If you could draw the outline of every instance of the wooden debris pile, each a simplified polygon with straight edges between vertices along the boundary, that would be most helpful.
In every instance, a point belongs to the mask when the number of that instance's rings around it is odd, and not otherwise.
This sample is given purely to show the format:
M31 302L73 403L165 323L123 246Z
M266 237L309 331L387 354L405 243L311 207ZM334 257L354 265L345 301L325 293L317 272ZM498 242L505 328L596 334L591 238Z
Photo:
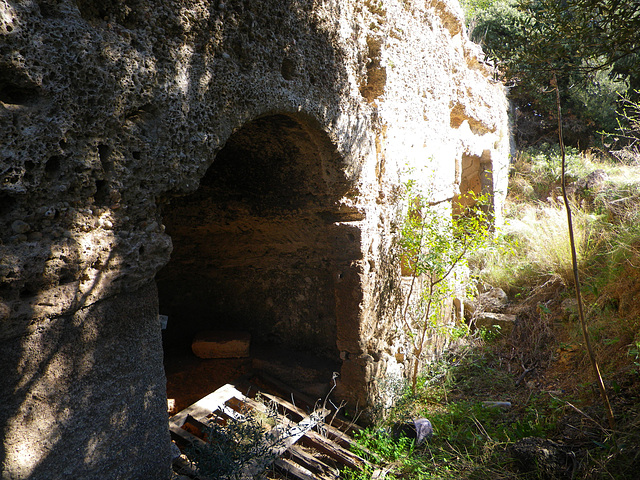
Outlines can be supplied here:
M248 380L238 381L235 385L227 384L170 418L170 430L173 438L183 452L203 452L220 450L223 445L217 445L212 432L221 430L228 433L237 448L231 448L235 452L251 441L252 452L257 452L253 457L237 461L233 474L236 478L249 479L260 476L268 470L268 478L278 479L321 480L332 480L340 478L340 472L344 469L376 471L377 467L368 460L352 452L351 446L355 444L352 435L359 430L358 426L343 419L334 411L272 378L262 375ZM174 461L174 470L193 479L206 480L213 477L205 475L201 464L182 455ZM233 426L244 423L259 424L261 440L239 438ZM225 468L230 468L229 463L225 463Z

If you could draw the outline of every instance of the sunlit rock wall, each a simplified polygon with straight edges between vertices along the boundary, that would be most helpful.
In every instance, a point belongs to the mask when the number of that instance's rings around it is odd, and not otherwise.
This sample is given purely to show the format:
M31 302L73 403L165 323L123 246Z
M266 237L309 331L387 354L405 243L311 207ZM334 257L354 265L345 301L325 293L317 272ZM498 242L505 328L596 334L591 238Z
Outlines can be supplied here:
M392 232L396 218L392 213L397 185L414 178L422 190L430 194L429 201L439 205L445 213L467 191L492 193L492 214L497 225L502 224L502 206L507 190L510 139L503 86L492 80L491 69L484 63L481 49L467 39L460 5L454 1L429 1L425 2L372 2L360 11L362 28L359 38L366 57L358 82L360 91L371 108L372 136L376 151L364 163L360 178L359 201L366 212L366 220L361 223L363 260L356 262L357 277L363 291L359 329L347 346L339 343L343 360L342 377L348 387L343 390L354 404L389 406L389 394L399 387L408 370L412 347L406 340L398 314L403 301L398 261L394 256ZM437 338L430 344L433 349L440 348L446 343Z
M197 327L226 328L222 315L237 319L259 339L294 349L299 338L342 364L338 395L362 408L370 408L388 383L405 375L403 339L394 322L401 299L399 266L393 252L395 201L407 164L436 187L435 196L447 201L467 189L495 192L494 218L500 222L500 205L505 192L508 139L505 97L464 32L460 7L453 1L266 0L262 1L94 1L46 0L27 2L8 0L0 3L0 418L2 478L168 478L169 450L158 312L168 282L197 273L194 316L202 315ZM243 319L242 299L254 294L251 320ZM198 216L188 202L213 202ZM182 222L180 212L193 220Z

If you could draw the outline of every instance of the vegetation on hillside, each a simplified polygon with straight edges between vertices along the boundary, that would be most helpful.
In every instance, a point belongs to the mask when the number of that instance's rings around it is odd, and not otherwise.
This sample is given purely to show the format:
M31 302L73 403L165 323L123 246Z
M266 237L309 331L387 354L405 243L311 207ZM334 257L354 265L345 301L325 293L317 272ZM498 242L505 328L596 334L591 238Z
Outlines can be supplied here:
M584 347L576 313L564 208L560 197L558 148L552 145L522 151L514 161L507 205L507 223L495 243L478 250L469 260L480 285L503 288L510 296L510 311L517 314L518 322L512 333L504 336L485 330L477 330L421 373L415 394L410 389L386 420L365 432L361 442L388 462L388 479L540 479L553 478L598 479L602 478L635 479L640 465L640 305L634 300L640 296L640 279L636 271L640 264L640 157L635 165L625 165L607 155L569 150L569 185L580 247L580 265L590 335L596 350L618 424L615 431L609 429ZM392 424L414 417L426 417L433 423L435 435L428 443L416 447L411 440L393 437ZM535 456L535 446L553 452L549 462ZM510 402L510 408L491 407L484 402ZM351 479L371 478L372 472L357 474L351 471Z
M611 0L463 0L472 38L482 44L508 88L514 111L513 121L519 150L512 161L505 225L493 242L470 252L469 263L480 286L502 288L510 297L509 311L519 319L510 335L479 329L425 370L386 419L362 435L361 442L388 462L386 478L395 479L571 479L635 479L640 466L640 304L635 300L640 297L640 107L636 101L640 96L640 3ZM554 89L558 85L565 135L575 148L567 148L565 179L576 239L578 267L586 314L586 332L594 347L618 425L613 430L607 423L607 407L600 401L574 302L576 286L569 245L566 205L562 196L561 151L558 141L558 109ZM410 438L394 438L392 424L416 417L428 417L436 433L430 441L417 447ZM348 473L347 479L370 478L372 473ZM497 401L507 409L491 408Z
M519 150L513 159L504 225L495 242L472 251L468 261L481 288L501 287L510 297L509 311L519 319L510 335L478 329L425 370L383 422L367 430L359 441L388 462L386 479L635 479L640 468L640 307L640 198L639 107L637 103L640 74L640 3L611 0L463 0L473 38L481 43L510 89ZM595 349L617 422L615 429L609 428L605 406L601 403L578 320L565 205L562 196L561 160L553 79L557 77L566 132L573 147L567 149L566 182L578 248L578 263L589 335ZM418 416L430 419L436 432L431 440L417 447L412 439L394 436L393 425ZM370 479L374 472L348 472L346 479Z
M512 161L505 225L493 243L472 251L468 261L480 286L502 288L510 298L509 312L516 314L518 321L510 334L478 329L425 370L383 422L367 430L359 441L388 462L385 479L636 479L640 466L640 302L640 183L639 121L640 39L640 3L611 0L463 0L473 38L482 44L510 89L519 150ZM562 196L561 155L557 140L557 110L552 79L557 79L569 142L579 148L567 148L566 182L577 242L580 283L586 307L587 333L595 348L617 422L615 429L609 428L605 406L600 401L578 320L565 205ZM392 425L418 416L432 421L436 435L428 442L417 447L411 439L394 437ZM373 472L348 472L346 479L369 479Z

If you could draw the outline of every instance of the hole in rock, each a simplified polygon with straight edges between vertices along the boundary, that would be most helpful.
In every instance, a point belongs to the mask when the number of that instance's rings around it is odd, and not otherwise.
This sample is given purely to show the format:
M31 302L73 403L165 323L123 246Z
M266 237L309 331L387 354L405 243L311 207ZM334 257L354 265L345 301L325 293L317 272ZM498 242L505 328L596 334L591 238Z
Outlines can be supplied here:
M336 282L336 273L349 267L359 254L359 237L349 240L348 235L354 228L341 223L337 205L347 191L343 160L322 130L304 117L271 114L248 123L230 137L202 179L198 190L189 196L173 199L163 210L163 221L174 245L170 262L157 275L160 313L169 317L163 336L169 398L175 399L178 411L219 387L254 369L264 371L303 391L320 396L330 388L331 373L340 367L336 341L341 322L357 314L358 302L351 305L336 301L340 288L352 288ZM192 339L200 332L241 332L250 334L250 356L238 359L200 359L192 353ZM343 297L358 297L350 292Z
M51 156L46 162L44 168L46 180L51 180L57 177L59 173L61 165L61 160L62 160L60 156Z
M40 97L40 92L36 83L28 77L26 73L19 68L11 64L4 64L0 70L0 102L9 105L26 106L36 104Z
M281 65L281 74L284 79L288 81L294 79L296 72L296 64L294 60L290 58L284 58Z
M110 158L111 154L111 148L107 145L101 144L97 147L98 151L98 155L104 171L107 174L111 172L113 167L113 163Z
M12 197L5 193L0 193L0 215L5 215L12 211L17 203L17 200L13 197Z
M96 192L94 195L94 201L97 206L108 206L110 198L110 187L108 182L104 180L96 180Z
M37 100L38 96L37 90L33 88L19 86L19 85L3 83L0 79L0 102L11 105L28 105L33 103Z

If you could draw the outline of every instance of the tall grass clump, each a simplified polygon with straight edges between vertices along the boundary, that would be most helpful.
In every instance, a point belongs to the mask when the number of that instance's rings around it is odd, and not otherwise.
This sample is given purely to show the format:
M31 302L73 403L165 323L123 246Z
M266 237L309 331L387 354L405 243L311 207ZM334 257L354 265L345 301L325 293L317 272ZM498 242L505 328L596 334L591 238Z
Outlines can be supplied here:
M505 226L498 232L496 244L478 253L471 262L482 281L509 291L536 286L554 276L561 278L566 285L571 286L573 279L565 210L561 197L560 159L557 147L544 145L536 149L531 148L517 156L512 166L510 189L505 210ZM619 273L620 265L630 253L636 252L640 243L640 172L634 167L620 163L614 158L592 152L585 153L569 148L567 154L567 183L572 191L571 198L579 268L585 278L600 276L602 281L612 281ZM598 170L605 181L596 188L581 187L579 182Z
M560 205L539 203L530 205L526 204L511 213L504 226L498 234L496 244L477 253L472 262L480 279L489 284L508 291L529 285L533 286L542 283L554 276L558 276L567 284L572 284L572 269L569 240L566 231L566 212ZM601 240L599 232L599 217L577 208L574 211L575 231L578 248L578 262L581 269L585 268Z

